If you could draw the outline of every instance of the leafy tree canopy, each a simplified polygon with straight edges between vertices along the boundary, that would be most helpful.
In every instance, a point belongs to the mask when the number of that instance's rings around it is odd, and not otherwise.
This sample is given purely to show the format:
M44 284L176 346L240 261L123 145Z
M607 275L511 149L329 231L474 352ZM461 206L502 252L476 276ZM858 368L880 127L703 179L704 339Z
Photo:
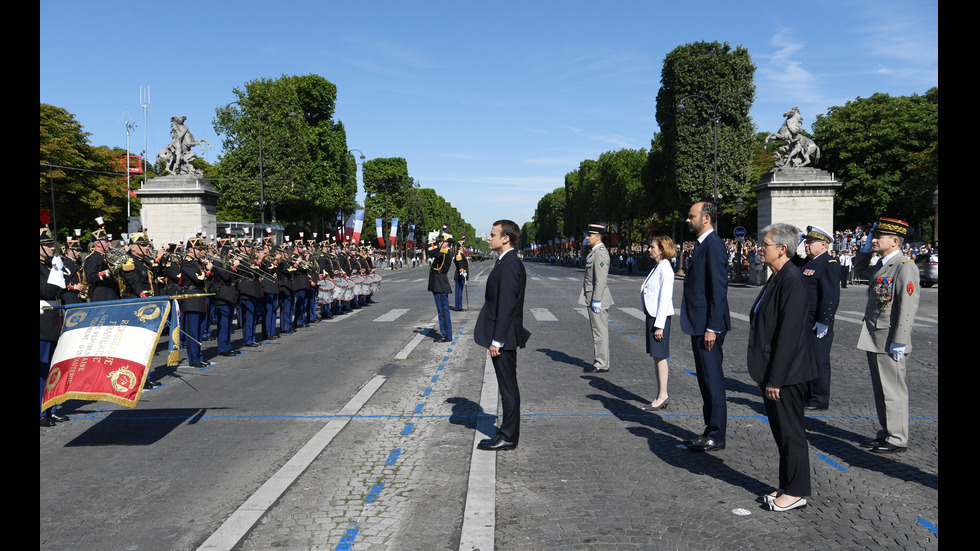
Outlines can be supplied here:
M821 149L821 167L834 173L843 186L836 199L838 221L846 225L872 221L883 215L903 218L914 224L921 224L931 211L931 193L938 185L938 88L933 88L924 95L899 96L877 93L867 98L858 98L840 106L831 107L826 115L818 115L813 125L813 139ZM916 170L928 166L926 151L933 147L935 170Z

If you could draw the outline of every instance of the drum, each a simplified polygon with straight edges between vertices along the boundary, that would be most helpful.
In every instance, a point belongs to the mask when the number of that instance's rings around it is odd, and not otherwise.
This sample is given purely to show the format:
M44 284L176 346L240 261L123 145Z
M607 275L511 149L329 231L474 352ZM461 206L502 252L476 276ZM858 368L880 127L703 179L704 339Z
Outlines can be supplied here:
M349 279L345 277L341 277L334 281L342 290L338 298L345 300L351 300L354 295L354 288L353 284Z
M379 274L375 273L371 274L372 280L370 284L370 289L372 293L380 290L380 285L383 277Z
M318 289L317 302L322 305L329 304L335 299L335 291L337 290L337 286L329 279L321 279L317 285Z
M350 278L354 286L354 295L360 296L365 294L364 280L365 281L364 277L358 274L353 274Z

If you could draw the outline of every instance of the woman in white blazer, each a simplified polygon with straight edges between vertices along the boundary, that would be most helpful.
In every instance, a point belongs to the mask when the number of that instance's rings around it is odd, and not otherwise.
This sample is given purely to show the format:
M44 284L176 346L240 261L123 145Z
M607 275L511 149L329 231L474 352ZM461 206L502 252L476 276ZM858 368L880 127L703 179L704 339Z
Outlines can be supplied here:
M676 256L676 246L669 236L657 236L652 239L650 246L650 255L656 265L645 280L641 288L641 298L646 318L647 352L654 358L658 383L658 396L652 403L644 407L643 411L654 411L666 409L669 404L669 397L667 392L670 322L674 311L672 299L674 280L674 273L670 260Z

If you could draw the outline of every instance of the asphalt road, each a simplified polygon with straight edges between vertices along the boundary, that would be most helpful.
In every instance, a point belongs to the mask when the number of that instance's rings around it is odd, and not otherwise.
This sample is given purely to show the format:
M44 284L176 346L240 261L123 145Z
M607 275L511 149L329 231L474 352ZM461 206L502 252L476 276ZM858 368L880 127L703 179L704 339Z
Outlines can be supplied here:
M481 541L484 549L937 549L938 536L938 287L923 290L908 368L912 422L909 452L891 456L876 456L857 446L878 430L864 353L854 349L866 291L858 286L843 290L833 352L834 378L830 409L807 418L813 490L809 508L782 514L765 511L753 500L777 480L777 455L758 391L744 368L748 310L759 288L732 284L728 290L733 326L724 343L729 415L727 450L712 455L684 451L679 442L701 432L701 406L689 343L675 318L670 365L670 408L658 416L639 411L657 393L650 358L645 354L639 288L644 274L613 272L610 285L616 303L610 314L612 370L600 376L583 371L592 361L591 333L583 308L576 305L583 270L530 262L525 319L533 337L517 355L523 406L521 448L493 457L474 451L474 441L492 433L497 397L484 389L486 353L471 341L489 261L472 265L468 311L453 312L454 343L436 343L430 334L436 312L423 269L389 270L373 305L200 369L166 369L163 353L156 355L154 374L165 386L146 392L135 409L98 402L68 402L70 421L40 432L40 548L45 549L473 549ZM682 281L677 279L674 302L679 305ZM205 346L206 358L214 354L213 340Z

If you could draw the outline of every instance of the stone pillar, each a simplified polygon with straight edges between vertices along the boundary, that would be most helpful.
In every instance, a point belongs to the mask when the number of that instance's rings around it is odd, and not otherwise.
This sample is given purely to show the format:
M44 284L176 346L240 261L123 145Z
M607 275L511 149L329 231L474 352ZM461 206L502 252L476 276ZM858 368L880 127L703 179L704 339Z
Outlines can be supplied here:
M140 218L155 246L159 247L164 246L170 241L177 242L185 241L196 234L196 227L201 226L209 237L216 233L216 201L221 195L208 180L192 175L171 176L150 179L136 192L141 201L142 207Z
M789 223L804 231L807 225L816 225L833 234L834 208L834 199L836 191L842 184L834 180L833 175L827 171L807 166L808 167L791 167L774 169L762 177L759 183L751 191L757 192L758 210L758 226L759 230L772 223Z

